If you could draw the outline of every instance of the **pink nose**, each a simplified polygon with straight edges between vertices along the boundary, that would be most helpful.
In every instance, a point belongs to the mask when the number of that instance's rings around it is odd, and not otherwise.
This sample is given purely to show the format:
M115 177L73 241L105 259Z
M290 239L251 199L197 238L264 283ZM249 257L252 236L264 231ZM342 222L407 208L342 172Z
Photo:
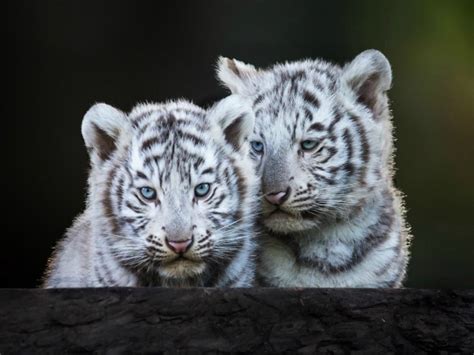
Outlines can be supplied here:
M289 196L290 189L289 187L286 191L282 191L271 193L265 195L265 199L270 203L274 205L280 205L285 201L286 201Z
M193 239L192 238L185 240L181 240L177 241L169 240L166 237L166 242L169 248L175 252L175 253L180 254L185 253L190 247L193 241Z

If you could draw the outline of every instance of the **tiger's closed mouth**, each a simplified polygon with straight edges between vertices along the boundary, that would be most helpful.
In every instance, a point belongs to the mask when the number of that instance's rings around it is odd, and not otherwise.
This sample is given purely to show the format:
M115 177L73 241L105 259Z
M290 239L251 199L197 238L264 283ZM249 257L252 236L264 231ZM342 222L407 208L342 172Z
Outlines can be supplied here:
M190 257L185 255L186 254L179 254L174 258L166 263L166 264L171 265L171 264L183 262L192 263L198 264L202 262L200 261Z
M297 214L294 214L288 211L283 210L278 207L277 207L267 215L266 219L271 218L278 217L279 215L293 218L302 219L313 219L317 218L317 216L314 212L308 211L303 211Z
M292 213L288 212L277 207L272 211L271 211L267 217L268 218L272 216L284 215L292 217L295 217Z

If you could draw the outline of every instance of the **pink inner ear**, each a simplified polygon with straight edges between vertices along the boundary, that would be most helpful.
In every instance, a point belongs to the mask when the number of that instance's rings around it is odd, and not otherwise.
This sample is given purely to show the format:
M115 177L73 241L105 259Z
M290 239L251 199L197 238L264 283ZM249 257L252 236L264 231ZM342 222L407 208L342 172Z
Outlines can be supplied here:
M357 91L358 95L358 102L359 102L365 105L373 111L374 111L377 101L379 88L380 74L378 73L374 73L367 78Z
M355 91L357 98L357 102L369 108L373 113L373 118L377 119L381 118L388 107L388 102L387 97L383 88L384 86L382 81L384 80L383 73L379 72L374 72L363 79L360 77L354 78L347 83Z
M235 150L239 150L240 148L240 140L242 132L241 133L243 121L243 114L235 119L234 119L232 123L227 126L224 130L224 134L227 141L233 146Z
M114 138L107 134L107 133L94 123L93 122L94 128L94 138L97 151L98 155L99 155L100 159L105 161L116 148L116 146Z

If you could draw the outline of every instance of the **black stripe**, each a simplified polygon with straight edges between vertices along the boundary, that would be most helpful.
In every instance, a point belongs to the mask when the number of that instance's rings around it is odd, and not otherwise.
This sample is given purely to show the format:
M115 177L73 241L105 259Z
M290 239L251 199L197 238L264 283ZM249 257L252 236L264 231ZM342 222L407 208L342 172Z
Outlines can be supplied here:
M206 233L201 239L197 240L198 245L199 244L202 243L206 241L210 238L211 235L209 231L207 229Z
M207 217L213 224L216 229L218 229L222 227L222 224L220 220L219 220L211 214L208 214Z
M328 128L328 130L331 134L334 133L335 126L340 122L342 118L342 114L338 111L336 110L334 113L334 117L331 123Z
M142 143L141 148L142 151L146 150L157 144L162 143L162 141L160 138L156 137L152 137L148 139L147 139Z
M326 129L324 125L318 122L316 122L312 124L308 129L308 130L323 131Z
M214 173L214 169L212 168L208 168L204 170L201 174L202 175L206 174L210 174Z
M306 72L307 71L299 69L301 70L297 70L290 74L291 76L291 80L297 82L302 80L306 78Z
M137 116L132 118L131 117L132 125L136 128L138 128L140 126L140 122L145 118L149 116L153 111L154 110L148 110L150 111L143 112Z
M229 167L225 167L227 168L224 168L223 172L225 185L227 186L231 186L231 178L229 170Z
M215 187L211 194L206 200L206 202L212 199L218 187Z
M291 201L292 206L297 203L300 202L304 202L312 199L312 197L307 195L305 196L301 196L303 197L296 198Z
M152 164L150 163L154 162L157 166L159 161L160 160L164 157L157 155L152 155L154 156L149 156L144 159L144 163L143 164L148 167L152 167Z
M137 225L133 227L136 234L138 234L139 231L144 229L146 227L150 220L147 218L143 218L142 217L143 221Z
M327 162L330 159L337 153L337 149L334 147L327 147L323 149L326 149L329 153L327 157L321 161L319 161L319 164L323 164ZM318 152L313 153L317 156L318 154Z
M196 155L193 157L195 160L193 164L194 169L197 170L198 170L199 167L204 163L204 159Z
M310 104L312 106L317 109L320 107L320 103L319 101L314 94L306 90L304 90L303 93L303 97L306 103Z
M335 180L331 179L317 173L318 172L311 171L311 174L317 179L323 181L328 184L331 185L335 185Z
M311 111L307 108L306 107L302 110L304 110L305 118L306 121L312 121L313 117L313 115Z
M329 80L334 81L336 80L335 74L331 72L331 69L325 69L318 67L313 67L312 69L317 73L321 75L325 75Z
M124 224L126 223L131 224L135 223L136 219L132 217L121 217L120 220L121 223Z
M253 103L253 107L254 107L258 105L265 99L266 95L266 93L261 93L263 94L258 95L254 101Z
M349 160L352 158L353 154L353 139L351 134L347 128L344 131L343 135L343 139L346 147L347 153L347 160Z
M362 160L366 163L368 162L369 158L369 154L370 150L368 141L366 133L364 128L358 117L351 115L349 117L352 122L354 122L356 129L361 141L361 147L362 151L361 154Z
M148 122L142 126L139 130L139 132L138 136L142 136L147 130L153 122L151 121L152 122Z
M147 176L145 175L146 174L140 171L136 171L136 173L137 177L143 179L147 179Z
M364 163L359 170L359 182L364 185L365 181L365 178L367 170L367 163L369 159L369 155L370 151L369 145L365 130L361 122L359 118L350 114L349 119L354 123L360 140L361 150L360 154L361 158Z
M230 213L222 212L213 211L212 213L215 215L217 215L221 217L222 218L226 219L231 217L232 215Z
M200 138L195 135L188 132L179 131L178 130L177 135L179 138L192 141L195 145L203 146L205 144L204 140Z
M300 113L301 112L297 112L295 116L295 118L292 131L292 138L290 138L294 141L296 138L296 131L299 125Z
M316 268L321 272L325 274L332 274L344 272L350 270L356 265L362 262L369 253L384 242L389 238L391 229L394 222L393 214L395 213L389 201L385 201L384 205L380 207L380 215L377 222L368 228L368 233L365 238L357 242L353 246L353 250L351 258L345 263L341 265L333 265L325 261L318 258L300 257L299 247L298 245L297 254L296 262L300 264L309 267Z
M117 205L120 207L122 205L123 199L123 195L124 191L123 187L124 181L124 177L122 176L119 180L116 189L117 201Z
M142 209L138 207L133 205L128 201L127 200L126 205L127 207L136 213L142 213L143 211Z
M215 202L214 203L214 207L217 208L218 208L225 199L228 196L225 194L221 194L217 201Z

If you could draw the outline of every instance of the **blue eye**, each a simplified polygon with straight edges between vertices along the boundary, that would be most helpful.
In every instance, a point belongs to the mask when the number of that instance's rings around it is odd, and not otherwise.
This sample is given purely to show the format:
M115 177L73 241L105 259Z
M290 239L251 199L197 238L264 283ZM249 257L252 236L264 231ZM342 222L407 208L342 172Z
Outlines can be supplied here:
M250 143L253 150L257 153L261 154L263 152L264 148L264 146L262 142L258 141L253 141Z
M306 151L309 151L313 149L317 146L318 142L313 140L305 140L301 142L301 148Z
M156 190L150 187L142 187L141 189L140 187L140 192L143 197L148 200L154 200L156 197Z
M208 183L202 183L198 185L197 185L194 190L196 198L197 197L203 197L207 195L209 193L210 189L210 184Z

